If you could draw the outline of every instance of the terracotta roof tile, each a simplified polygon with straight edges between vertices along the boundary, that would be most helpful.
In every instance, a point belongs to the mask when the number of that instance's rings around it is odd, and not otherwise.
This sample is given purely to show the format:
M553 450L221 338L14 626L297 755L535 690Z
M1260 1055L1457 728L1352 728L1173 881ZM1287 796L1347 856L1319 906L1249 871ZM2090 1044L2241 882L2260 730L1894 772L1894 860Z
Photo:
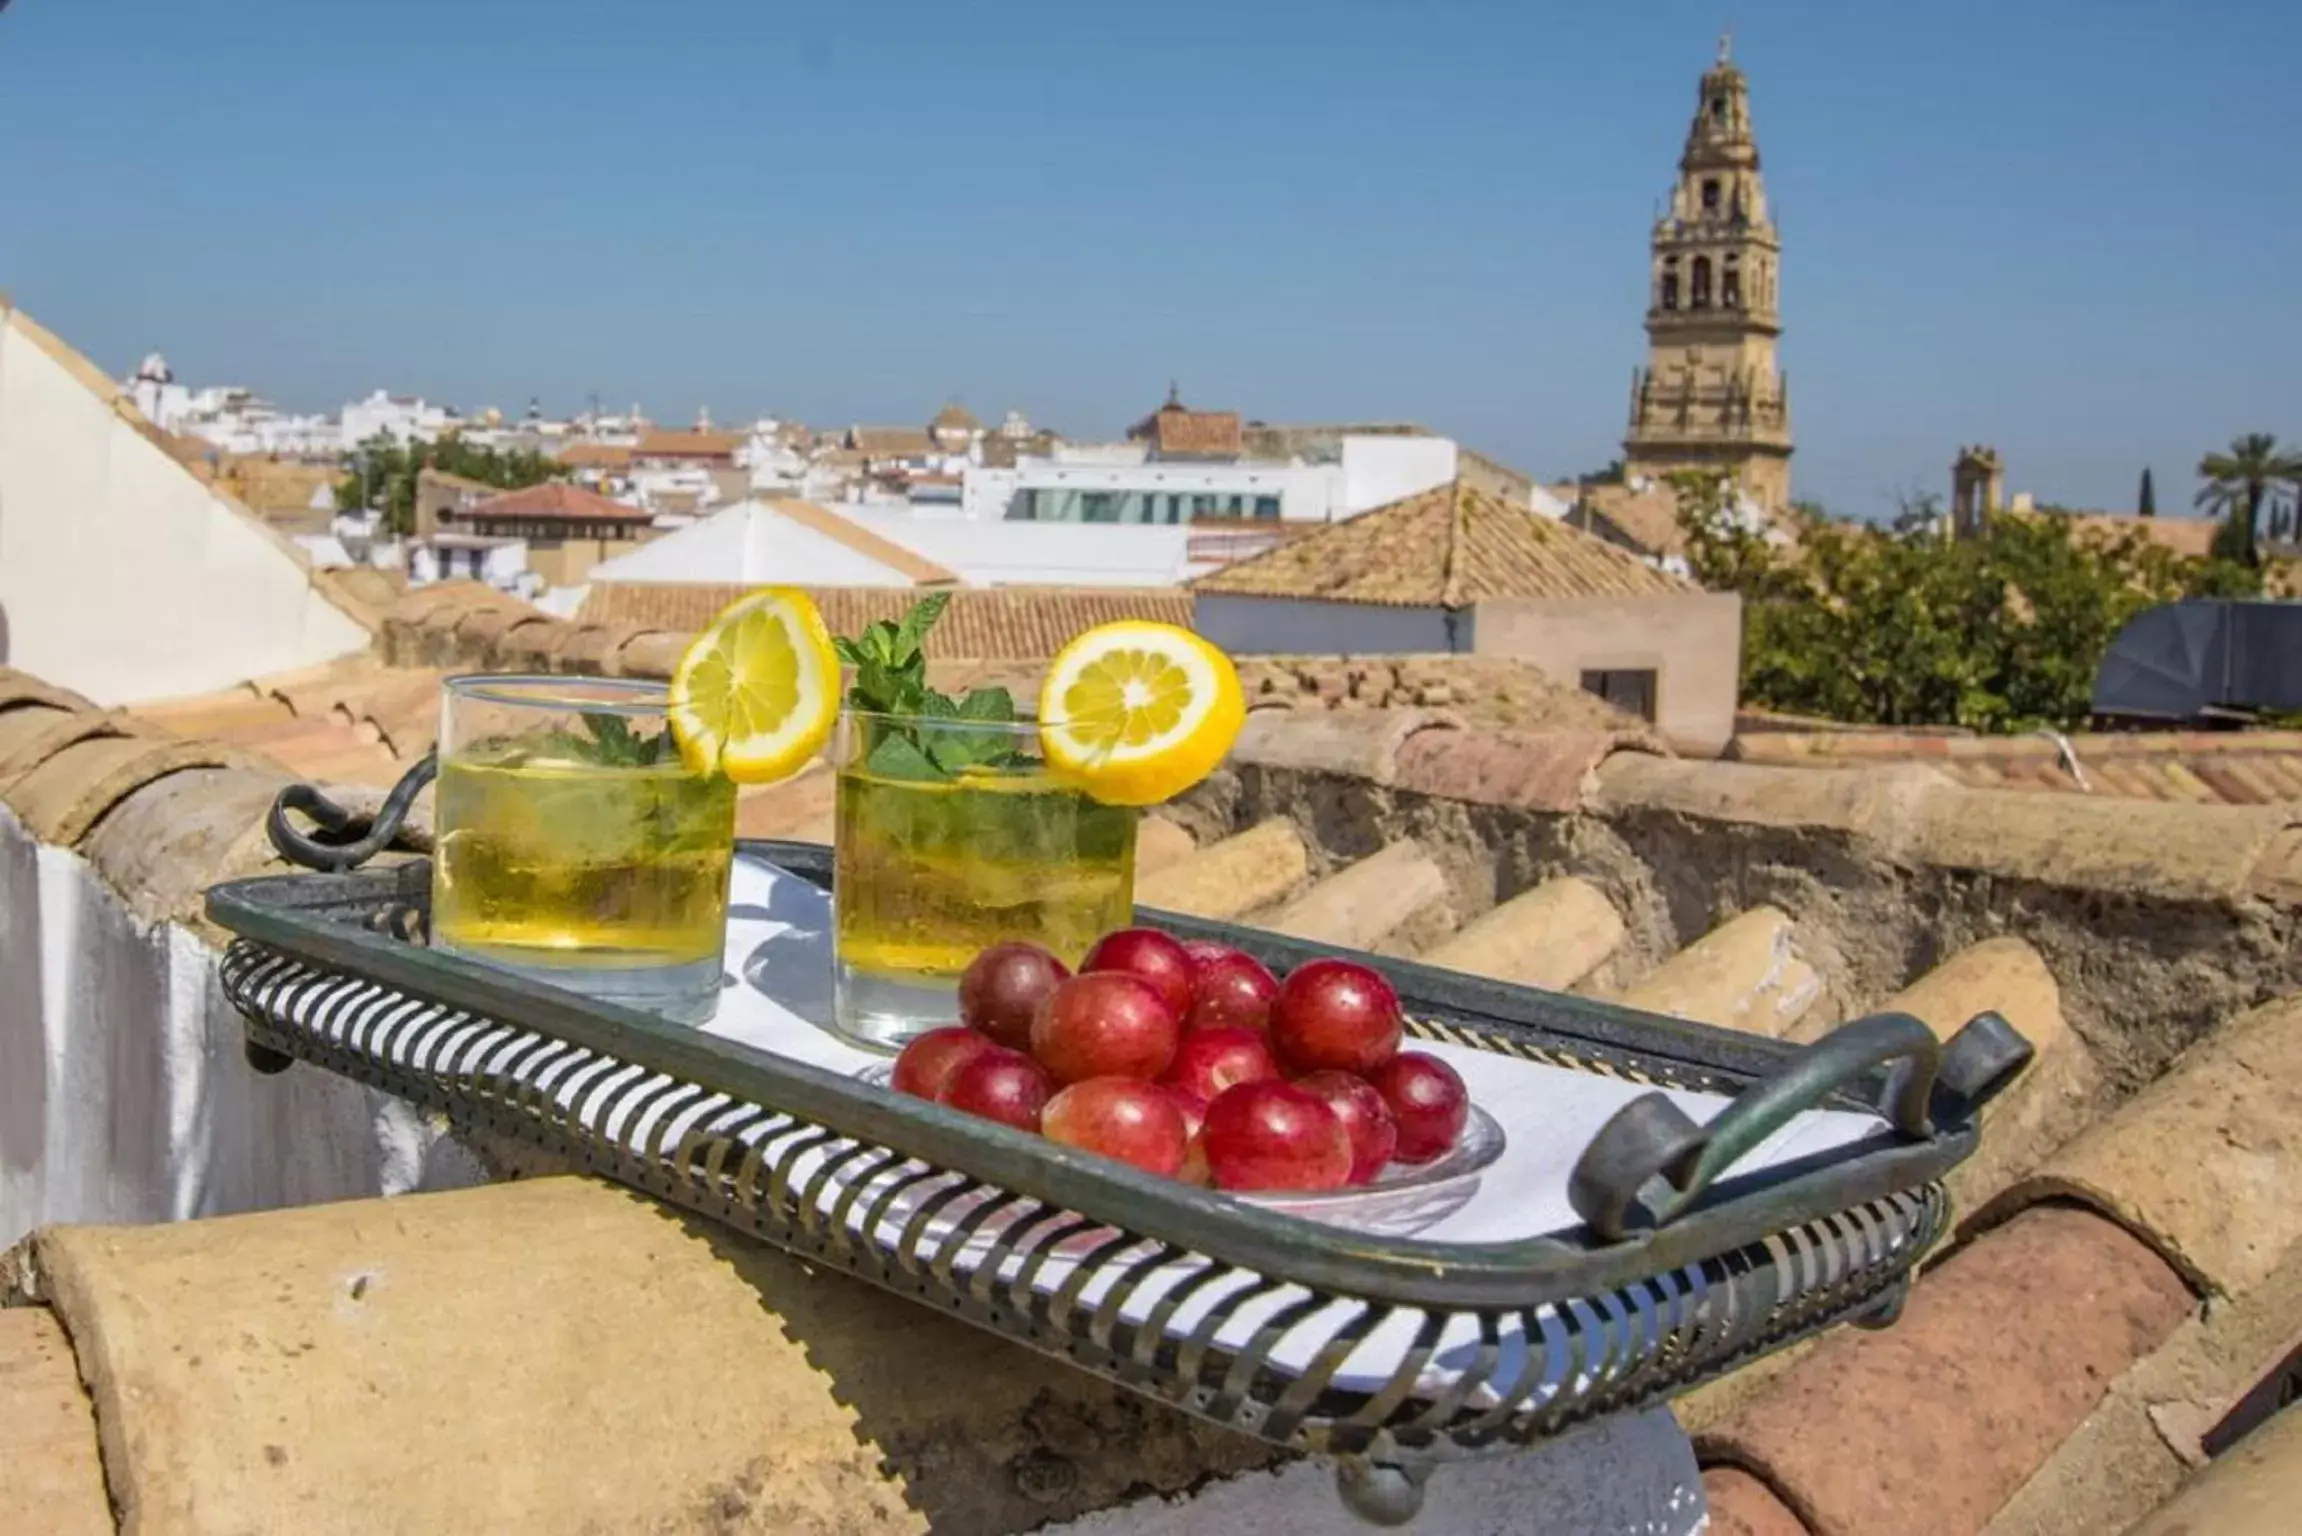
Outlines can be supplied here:
M2164 1341L2191 1310L2194 1298L2181 1279L2146 1246L2091 1212L2046 1206L1954 1253L1914 1287L1901 1320L1881 1333L1840 1328L1697 1443L1703 1459L1753 1470L1817 1531L1889 1535L1978 1532L2061 1440L2095 1408L2112 1378Z
M1199 593L1301 598L1398 606L1465 607L1486 599L1680 594L1695 588L1600 539L1457 482L1374 509L1201 578L1190 585Z
M64 748L7 783L7 801L20 820L42 841L54 846L73 847L115 804L146 784L188 768L237 766L236 756L216 743L182 741L168 737L111 737L87 738Z
M0 794L11 792L16 783L58 754L78 743L103 739L164 737L165 733L155 731L122 714L97 711L65 711L33 706L22 706L0 714Z
M626 469L631 465L633 450L630 445L580 441L563 445L557 452L558 462L571 468Z
M11 1307L0 1311L0 1509L10 1510L17 1528L52 1536L113 1536L116 1530L106 1492L94 1410L82 1385L72 1343L52 1312L44 1307Z
M38 703L58 708L75 710L93 708L91 701L69 690L54 686L28 672L0 666L0 712L24 703Z
M1182 456L1236 458L1243 452L1241 420L1236 412L1171 411L1163 410L1155 415L1154 445L1160 456Z
M132 713L136 721L182 738L220 742L259 756L306 780L381 788L390 786L430 745L437 731L441 669L385 669L366 658L355 659L260 680L222 694L141 707Z
M630 454L635 459L664 458L681 458L730 459L746 440L741 434L696 430L659 429L645 433Z
M1556 493L1572 507L1579 499L1639 550L1655 556L1683 555L1686 537L1678 524L1676 494L1667 484L1655 483L1636 490L1625 484L1601 484L1559 487Z
M2267 1005L2226 1026L2181 1059L2177 1066L2000 1198L1982 1220L2043 1200L2083 1200L2101 1209L2142 1237L2204 1290L2237 1295L2257 1285L2290 1249L2302 1244L2302 1203L2292 1198L2302 1176L2302 999Z
M848 433L849 447L867 460L894 458L916 458L934 455L937 451L929 432L920 428L855 426Z
M1189 592L1173 588L1033 587L951 588L951 601L928 641L931 657L961 659L1047 660L1081 630L1120 619L1145 619L1190 626L1195 605ZM583 621L629 625L646 629L693 633L748 589L740 585L601 583L591 585L579 615ZM854 634L876 619L898 619L921 594L907 588L820 588L809 589L833 634Z
M651 520L647 510L609 499L577 485L564 482L550 482L499 495L454 513L457 522L487 522L517 519L576 523L645 522Z
M1850 730L1758 730L1741 731L1725 755L1736 760L1813 767L1938 760L1961 783L2184 803L2244 805L2302 801L2302 732L2279 730L2219 732L2070 733L2058 741L2041 736L1987 737ZM2073 775L2061 754L2066 741L2083 779Z

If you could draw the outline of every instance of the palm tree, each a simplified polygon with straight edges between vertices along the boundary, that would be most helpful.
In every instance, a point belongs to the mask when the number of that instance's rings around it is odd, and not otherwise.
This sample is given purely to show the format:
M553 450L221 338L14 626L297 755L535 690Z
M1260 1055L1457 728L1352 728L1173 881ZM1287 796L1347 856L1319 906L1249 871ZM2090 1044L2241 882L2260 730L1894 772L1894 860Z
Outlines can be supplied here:
M2281 452L2274 434L2255 432L2234 439L2227 453L2208 453L2201 461L2197 472L2206 483L2195 497L2195 504L2215 516L2227 517L2238 532L2242 557L2248 566L2258 565L2257 526L2262 506L2272 489L2282 486L2302 487L2302 455Z

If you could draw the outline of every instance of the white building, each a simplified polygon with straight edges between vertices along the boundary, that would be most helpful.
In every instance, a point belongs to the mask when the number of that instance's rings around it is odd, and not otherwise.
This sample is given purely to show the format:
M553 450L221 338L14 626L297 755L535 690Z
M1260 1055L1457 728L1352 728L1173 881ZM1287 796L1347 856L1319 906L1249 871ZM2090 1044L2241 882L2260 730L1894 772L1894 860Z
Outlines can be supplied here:
M1152 524L1097 526L1082 523L980 522L927 510L843 506L838 510L859 525L955 572L969 586L1038 585L1061 586L1160 587L1177 585L1191 573L1192 530L1182 525Z
M399 443L430 442L458 423L452 409L425 401L421 396L395 396L380 388L363 400L345 403L340 413L340 438L347 451L381 434Z
M1457 474L1458 450L1453 440L1436 436L1374 435L1345 437L1333 459L1171 459L1157 457L1144 442L1066 446L1047 458L1021 458L1012 470L968 466L961 502L962 515L975 522L1182 524L1209 519L1263 519L1296 522L1332 522L1451 481Z
M1164 587L1178 584L1186 573L1189 531L1181 526L1144 525L1096 527L1080 524L979 523L902 508L827 507L792 499L752 499L592 568L593 582L700 584L781 584L811 587L893 586L948 582L973 587L1016 585L1047 586Z
M331 585L317 580L305 554L240 503L197 478L118 405L123 393L88 362L17 309L0 307L0 664L23 668L108 706L209 691L367 650L371 633Z
M784 584L815 587L910 586L924 582L949 582L955 575L841 513L800 501L752 499L730 506L684 529L597 564L589 574L592 582Z
M527 543L524 539L443 532L426 540L412 542L408 552L409 582L415 586L456 579L480 581L499 590L523 597L533 597L543 589L542 577L529 569Z
M204 440L229 453L304 459L333 458L340 453L343 439L337 423L323 416L283 412L243 386L208 386L195 390L177 382L163 354L149 353L122 387L141 414L165 432Z

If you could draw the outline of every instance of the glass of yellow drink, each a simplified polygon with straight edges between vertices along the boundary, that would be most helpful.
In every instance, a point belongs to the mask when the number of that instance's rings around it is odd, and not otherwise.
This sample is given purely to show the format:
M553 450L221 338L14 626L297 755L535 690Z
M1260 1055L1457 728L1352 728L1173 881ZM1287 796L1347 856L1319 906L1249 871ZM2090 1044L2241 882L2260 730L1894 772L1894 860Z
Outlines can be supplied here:
M852 710L843 715L835 741L835 1020L839 1033L868 1048L891 1051L928 1029L956 1021L958 977L978 951L999 940L1029 940L1075 967L1098 936L1131 923L1137 811L1100 803L1056 780L1041 759L1036 724L888 715Z
M432 921L433 944L597 997L691 1023L710 1018L719 997L733 844L735 791L725 776L690 772L667 733L665 684L643 680L534 676L470 676L445 683L439 745Z

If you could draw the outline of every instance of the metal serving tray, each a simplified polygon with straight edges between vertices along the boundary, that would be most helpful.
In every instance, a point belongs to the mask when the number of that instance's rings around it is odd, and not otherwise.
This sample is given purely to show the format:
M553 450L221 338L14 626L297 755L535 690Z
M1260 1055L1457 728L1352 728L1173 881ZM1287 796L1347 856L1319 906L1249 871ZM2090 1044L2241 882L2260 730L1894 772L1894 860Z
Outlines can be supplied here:
M1948 1224L1940 1176L1973 1151L1979 1107L2028 1060L2029 1048L1996 1014L1982 1014L1945 1046L1907 1015L1860 1019L1805 1049L1600 1003L1384 958L1416 1036L1652 1085L1736 1096L1706 1127L1653 1093L1618 1112L1580 1158L1569 1186L1583 1228L1520 1241L1474 1244L1355 1233L1166 1180L805 1064L426 948L430 865L419 861L382 869L244 880L209 892L210 917L238 936L224 960L224 988L247 1021L252 1063L275 1072L302 1058L441 1112L466 1136L530 1146L997 1332L1180 1409L1282 1446L1335 1456L1348 1505L1379 1524L1410 1519L1435 1464L1532 1443L1599 1416L1643 1408L1831 1323L1892 1321L1914 1265ZM1810 1108L1864 1109L1887 1116L1896 1134L1754 1175L1725 1176L1732 1162ZM1235 944L1278 968L1344 950L1177 914L1143 913L1160 927ZM828 888L829 849L769 841L745 849Z

